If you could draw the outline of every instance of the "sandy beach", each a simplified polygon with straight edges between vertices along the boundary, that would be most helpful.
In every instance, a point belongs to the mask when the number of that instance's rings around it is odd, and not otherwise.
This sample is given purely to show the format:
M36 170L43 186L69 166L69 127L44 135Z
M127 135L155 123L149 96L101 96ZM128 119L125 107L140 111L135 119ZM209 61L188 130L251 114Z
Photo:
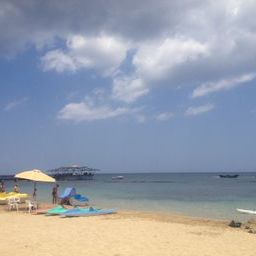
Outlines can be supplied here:
M90 255L115 256L142 255L149 256L154 255L211 256L215 255L222 256L239 256L244 255L251 256L255 255L256 245L256 234L250 234L243 229L237 229L228 227L228 222L200 219L175 215L163 214L157 214L138 212L122 212L112 215L89 217L71 218L49 217L42 215L32 215L24 212L8 211L2 209L0 213L1 230L0 251L0 255L17 255L21 256L30 255L43 256Z

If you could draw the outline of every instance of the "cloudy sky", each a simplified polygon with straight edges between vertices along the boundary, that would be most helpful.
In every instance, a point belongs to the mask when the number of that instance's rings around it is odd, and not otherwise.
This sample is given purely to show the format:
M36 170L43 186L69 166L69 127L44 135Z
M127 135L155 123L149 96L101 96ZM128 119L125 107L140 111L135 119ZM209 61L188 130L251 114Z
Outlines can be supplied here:
M0 111L0 142L0 172L14 172L22 169L39 168L46 169L72 164L87 165L107 171L242 171L256 169L256 85L256 21L255 16L256 0L182 0L139 1L101 0L61 0L38 1L28 0L0 0L0 70L1 78Z

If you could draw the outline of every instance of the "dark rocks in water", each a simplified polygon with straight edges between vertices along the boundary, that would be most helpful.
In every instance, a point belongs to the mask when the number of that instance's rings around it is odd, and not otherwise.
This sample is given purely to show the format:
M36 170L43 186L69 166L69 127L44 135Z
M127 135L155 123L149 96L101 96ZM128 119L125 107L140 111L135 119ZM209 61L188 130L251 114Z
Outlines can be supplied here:
M238 228L240 228L242 224L241 222L237 222L233 220L229 223L230 228L231 227Z
M244 227L244 229L248 231L248 233L255 234L256 234L256 221L255 219L252 219L248 220Z

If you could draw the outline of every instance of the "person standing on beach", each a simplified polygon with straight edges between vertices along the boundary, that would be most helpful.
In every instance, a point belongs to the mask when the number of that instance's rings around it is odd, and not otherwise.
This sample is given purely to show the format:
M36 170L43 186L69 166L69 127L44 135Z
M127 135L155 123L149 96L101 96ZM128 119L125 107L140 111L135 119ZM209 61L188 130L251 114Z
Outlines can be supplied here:
M33 195L33 200L36 201L37 192L37 188L35 187L34 186Z
M16 183L13 190L15 193L20 193L20 189L18 185Z
M58 191L59 185L57 184L53 187L52 192L52 202L53 204L57 204L58 198Z
M3 181L1 181L0 184L0 192L5 192L5 186Z

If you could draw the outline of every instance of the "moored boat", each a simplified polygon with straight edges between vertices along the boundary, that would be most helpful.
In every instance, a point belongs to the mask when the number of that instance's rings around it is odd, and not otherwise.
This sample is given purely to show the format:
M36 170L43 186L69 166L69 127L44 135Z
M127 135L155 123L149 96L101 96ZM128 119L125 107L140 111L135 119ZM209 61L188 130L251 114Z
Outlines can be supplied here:
M76 166L71 166L69 167L62 167L55 169L50 170L49 169L48 174L57 180L61 181L62 180L89 180L93 179L93 177L96 171L100 171L97 169L90 168L86 166L82 167Z
M239 176L239 174L222 174L218 176L221 178L238 178Z
M124 179L124 176L114 176L113 175L112 180L120 180Z

